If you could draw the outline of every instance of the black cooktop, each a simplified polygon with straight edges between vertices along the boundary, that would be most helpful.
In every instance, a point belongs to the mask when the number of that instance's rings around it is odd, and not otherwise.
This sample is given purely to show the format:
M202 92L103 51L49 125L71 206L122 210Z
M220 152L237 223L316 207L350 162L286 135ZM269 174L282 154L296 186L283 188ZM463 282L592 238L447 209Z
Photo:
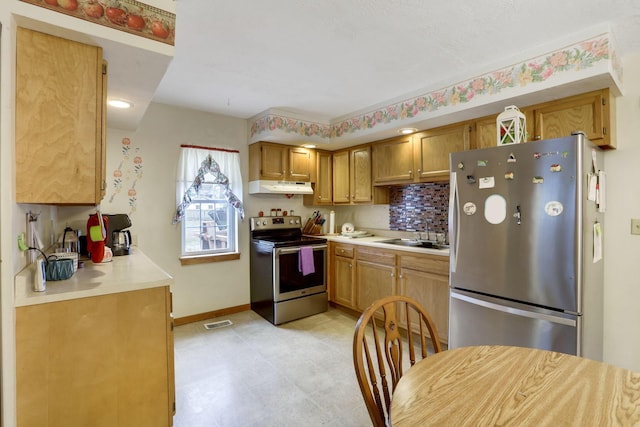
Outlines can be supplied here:
M328 240L318 236L306 236L302 234L302 218L298 216L291 216L289 217L255 217L250 219L251 227L251 240L264 246L275 247L286 247L307 245L320 244L325 244Z
M275 247L285 247L307 245L319 244L323 244L328 241L324 238L316 237L299 235L297 236L287 235L285 236L265 236L253 237L253 239L258 241L262 243L271 245Z

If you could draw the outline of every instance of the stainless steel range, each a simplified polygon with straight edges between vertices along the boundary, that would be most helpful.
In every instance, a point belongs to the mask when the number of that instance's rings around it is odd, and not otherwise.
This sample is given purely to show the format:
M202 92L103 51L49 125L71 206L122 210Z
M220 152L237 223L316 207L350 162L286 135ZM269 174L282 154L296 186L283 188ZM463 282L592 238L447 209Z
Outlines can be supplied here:
M327 252L327 242L325 238L302 236L301 217L297 216L275 217L250 217L251 240L250 263L250 277L251 309L275 325L323 312L328 309L328 302L326 278Z

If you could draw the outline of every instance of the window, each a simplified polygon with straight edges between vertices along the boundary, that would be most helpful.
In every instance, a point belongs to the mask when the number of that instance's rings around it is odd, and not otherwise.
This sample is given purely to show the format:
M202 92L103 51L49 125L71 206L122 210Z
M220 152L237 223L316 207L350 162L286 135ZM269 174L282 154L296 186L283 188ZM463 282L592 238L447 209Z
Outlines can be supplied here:
M202 185L197 199L192 199L190 204L185 211L182 221L183 255L198 255L210 253L223 253L236 251L234 238L235 234L236 224L233 206L228 203L224 197L224 188L221 184L206 183Z
M178 167L177 184L177 206L174 223L181 222L181 257L237 253L237 230L238 216L242 220L244 215L241 201L237 194L242 195L242 181L240 173L239 156L237 151L188 146L181 146L181 154Z

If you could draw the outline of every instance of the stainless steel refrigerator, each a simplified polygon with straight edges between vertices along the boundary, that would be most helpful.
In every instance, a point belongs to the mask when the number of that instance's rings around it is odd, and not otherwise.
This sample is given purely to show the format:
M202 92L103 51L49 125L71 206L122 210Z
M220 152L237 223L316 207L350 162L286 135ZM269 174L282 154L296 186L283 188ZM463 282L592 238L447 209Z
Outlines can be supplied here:
M597 359L602 360L603 265L601 247L604 198L597 180L603 185L603 175L597 173L604 167L602 152L579 133L569 137L454 153L450 155L451 171L449 210L450 283L449 348L472 345L513 345L552 350Z

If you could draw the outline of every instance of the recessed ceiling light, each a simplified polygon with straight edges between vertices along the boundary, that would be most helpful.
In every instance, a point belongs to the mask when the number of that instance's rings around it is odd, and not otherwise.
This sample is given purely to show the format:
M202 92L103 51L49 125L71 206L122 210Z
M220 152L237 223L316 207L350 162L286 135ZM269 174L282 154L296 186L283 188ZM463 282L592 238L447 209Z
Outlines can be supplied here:
M130 102L125 100L119 99L110 99L112 100L108 100L108 105L112 106L116 108L127 109L125 108L130 108L134 105Z
M312 144L306 144L302 145L303 148L307 148L309 149L316 148L316 145Z
M411 134L417 131L417 129L415 128L403 128L398 130L399 133L404 135Z

